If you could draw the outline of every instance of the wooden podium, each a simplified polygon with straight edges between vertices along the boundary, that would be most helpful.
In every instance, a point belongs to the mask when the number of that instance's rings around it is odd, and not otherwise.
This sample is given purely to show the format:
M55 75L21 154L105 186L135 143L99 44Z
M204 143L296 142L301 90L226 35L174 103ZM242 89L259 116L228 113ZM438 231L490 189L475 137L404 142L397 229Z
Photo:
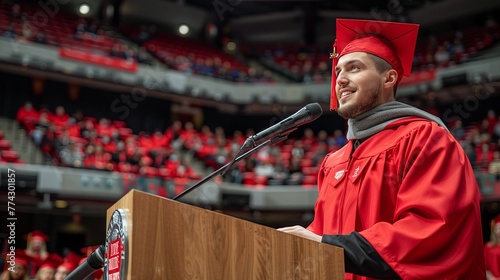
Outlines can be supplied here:
M222 214L146 193L132 190L106 211L109 230L111 218L116 209L124 210L127 223L127 256L121 259L126 268L124 274L127 280L152 280L163 279L180 280L184 279L231 280L240 279L257 280L281 279L286 280L295 279L306 280L327 279L331 280L344 279L343 249L333 246L316 242L278 231L274 229Z

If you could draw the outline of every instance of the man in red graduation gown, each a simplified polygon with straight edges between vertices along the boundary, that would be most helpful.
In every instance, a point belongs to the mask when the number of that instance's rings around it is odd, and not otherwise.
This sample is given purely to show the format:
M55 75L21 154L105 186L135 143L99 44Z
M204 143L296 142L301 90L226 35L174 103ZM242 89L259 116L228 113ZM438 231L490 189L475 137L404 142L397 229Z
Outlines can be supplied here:
M439 118L411 106L395 101L396 88L403 75L409 76L419 25L373 21L338 19L332 71L332 97L331 108L348 121L348 143L338 151L328 154L323 161L318 177L319 196L315 206L315 216L313 221L306 229L300 226L286 227L279 230L321 242L344 248L346 279L486 279L479 202L478 186L471 166L463 150Z

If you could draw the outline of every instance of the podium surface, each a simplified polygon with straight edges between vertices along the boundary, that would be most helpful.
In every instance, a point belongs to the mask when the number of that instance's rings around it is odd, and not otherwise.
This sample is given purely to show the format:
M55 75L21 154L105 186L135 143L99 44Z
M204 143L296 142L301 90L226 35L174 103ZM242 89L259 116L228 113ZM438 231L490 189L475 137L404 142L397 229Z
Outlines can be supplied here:
M331 280L344 279L343 249L288 234L269 227L260 225L226 215L139 191L133 189L107 210L108 234L112 215L118 210L126 216L126 244L121 263L126 268L124 273L120 279L134 280L155 279L171 279L175 280L190 279L225 280L246 279L250 280L289 279L318 279ZM107 248L106 259L112 253Z

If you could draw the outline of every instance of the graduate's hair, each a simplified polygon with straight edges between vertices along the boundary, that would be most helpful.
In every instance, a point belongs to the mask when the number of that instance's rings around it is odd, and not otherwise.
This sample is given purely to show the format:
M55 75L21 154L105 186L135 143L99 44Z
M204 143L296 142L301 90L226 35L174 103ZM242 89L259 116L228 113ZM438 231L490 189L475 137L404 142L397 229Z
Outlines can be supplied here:
M46 242L43 242L40 249L40 256L45 258L46 257L48 256L47 245L46 247ZM26 253L31 256L32 256L36 253L33 250L32 242L28 242L27 248L26 249Z
M368 53L367 52L368 57L374 62L376 68L379 73L383 73L389 70L393 69L393 67L385 60L375 55ZM393 95L394 94L395 96L397 89L397 83L394 87Z

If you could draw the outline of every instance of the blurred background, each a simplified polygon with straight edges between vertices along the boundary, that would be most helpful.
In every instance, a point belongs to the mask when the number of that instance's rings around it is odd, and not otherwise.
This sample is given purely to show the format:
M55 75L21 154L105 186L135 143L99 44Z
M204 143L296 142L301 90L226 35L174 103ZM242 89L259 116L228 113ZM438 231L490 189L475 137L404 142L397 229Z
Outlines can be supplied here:
M465 150L475 171L482 197L481 204L484 240L489 240L491 218L499 214L500 188L500 2L484 0L365 0L298 1L288 0L71 0L4 1L0 5L0 218L7 223L8 167L16 171L15 211L17 248L26 247L25 235L37 228L48 236L47 251L61 253L69 251L80 252L80 248L105 243L106 210L132 188L171 198L230 161L246 138L284 119L309 103L318 102L325 112L319 119L296 130L283 142L263 148L235 165L223 176L218 176L184 197L181 201L271 227L299 224L306 225L312 220L318 168L324 155L345 145L346 122L329 109L331 66L329 56L335 36L335 19L354 18L419 23L420 28L411 77L404 78L398 88L397 99L441 117ZM8 228L0 227L0 240L5 250Z

